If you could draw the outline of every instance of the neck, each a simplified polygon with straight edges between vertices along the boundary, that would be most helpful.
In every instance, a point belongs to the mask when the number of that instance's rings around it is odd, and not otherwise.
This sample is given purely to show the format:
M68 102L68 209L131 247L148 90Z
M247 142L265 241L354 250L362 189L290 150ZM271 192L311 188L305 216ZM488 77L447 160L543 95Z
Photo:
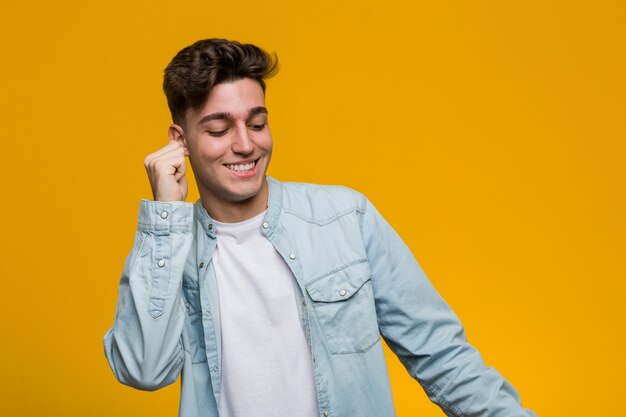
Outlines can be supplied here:
M259 214L267 209L268 201L268 186L267 179L264 179L263 184L259 192L254 196L242 201L236 202L223 201L218 200L212 196L205 193L200 196L202 204L210 217L217 221L225 223L235 223L247 220Z

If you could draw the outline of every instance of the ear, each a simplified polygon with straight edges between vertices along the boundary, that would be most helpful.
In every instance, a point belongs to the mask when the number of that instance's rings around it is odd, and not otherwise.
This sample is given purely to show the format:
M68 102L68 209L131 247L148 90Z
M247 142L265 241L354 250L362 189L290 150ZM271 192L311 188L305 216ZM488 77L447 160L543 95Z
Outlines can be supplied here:
M182 144L185 152L185 156L189 156L189 152L183 128L176 124L171 124L168 130L168 134L170 141L178 142Z

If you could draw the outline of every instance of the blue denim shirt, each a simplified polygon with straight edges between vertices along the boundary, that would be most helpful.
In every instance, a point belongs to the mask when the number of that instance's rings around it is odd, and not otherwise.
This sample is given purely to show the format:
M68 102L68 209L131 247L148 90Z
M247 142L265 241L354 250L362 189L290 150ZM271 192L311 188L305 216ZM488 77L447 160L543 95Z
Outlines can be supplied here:
M388 374L381 341L381 335L409 372L421 385L431 400L439 405L448 416L520 417L536 415L521 407L517 392L495 369L487 367L476 350L466 340L461 323L430 283L410 251L397 234L363 195L344 187L280 182L269 177L269 201L261 232L273 245L292 271L302 327L310 346L320 417L386 417L395 415ZM215 276L210 264L216 245L215 225L200 203L141 201L134 245L125 262L120 284L115 322L104 338L105 354L119 382L144 390L154 390L173 383L181 372L180 417L218 416L221 369L220 312Z

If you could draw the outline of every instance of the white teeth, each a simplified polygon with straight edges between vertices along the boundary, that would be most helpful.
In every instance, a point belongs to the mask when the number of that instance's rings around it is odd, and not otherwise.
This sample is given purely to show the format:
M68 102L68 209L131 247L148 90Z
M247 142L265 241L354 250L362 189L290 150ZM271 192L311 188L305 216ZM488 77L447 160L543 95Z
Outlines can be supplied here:
M236 164L238 165L232 164L228 164L227 167L232 170L240 172L243 172L251 170L255 165L255 161L247 164Z

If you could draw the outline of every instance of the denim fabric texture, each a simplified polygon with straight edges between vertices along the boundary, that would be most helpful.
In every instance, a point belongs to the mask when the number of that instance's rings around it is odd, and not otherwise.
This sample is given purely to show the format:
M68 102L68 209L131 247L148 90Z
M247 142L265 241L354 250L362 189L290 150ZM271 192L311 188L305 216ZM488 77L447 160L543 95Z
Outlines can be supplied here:
M388 374L381 341L382 336L413 378L419 382L431 400L439 405L449 417L507 417L536 416L533 412L521 407L517 391L494 369L486 366L477 350L467 343L461 322L435 290L408 248L370 202L361 194L345 187L283 182L268 177L269 201L261 232L272 244L292 271L302 327L311 350L320 417L390 417L395 415ZM154 390L173 383L181 373L181 394L179 416L184 417L213 417L218 415L221 364L220 315L217 287L211 261L216 245L215 225L199 201L195 203L141 200L134 244L125 262L121 279L115 321L104 337L105 354L116 377L121 383L143 390Z

